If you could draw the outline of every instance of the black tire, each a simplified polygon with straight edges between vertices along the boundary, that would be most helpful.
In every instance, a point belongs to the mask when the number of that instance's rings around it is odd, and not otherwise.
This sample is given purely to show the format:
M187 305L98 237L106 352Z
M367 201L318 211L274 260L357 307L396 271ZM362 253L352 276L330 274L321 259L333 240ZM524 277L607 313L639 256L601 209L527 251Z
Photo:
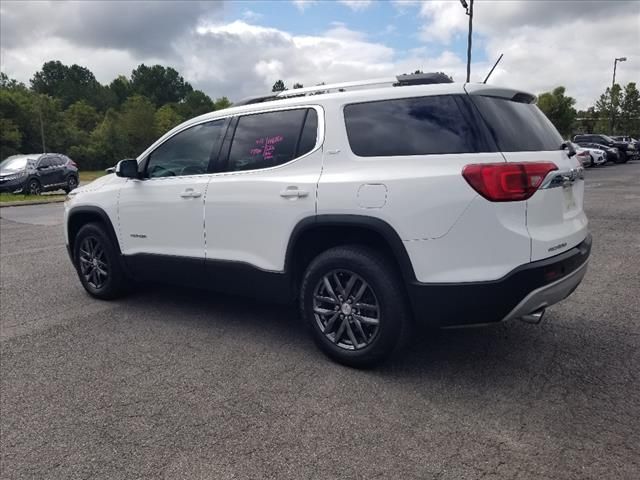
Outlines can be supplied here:
M34 195L40 195L42 191L42 187L40 183L37 179L33 178L27 182L25 189L25 193L27 194Z
M332 248L318 255L309 265L302 280L300 296L301 314L311 331L314 341L325 354L339 363L356 368L369 368L385 360L400 346L406 344L411 324L408 303L401 277L390 261L378 252L365 246L349 245ZM326 289L325 277L332 278L334 273L348 280L350 274L359 278L351 286L350 307L345 306L345 302L338 306L346 298L332 290L340 289ZM314 311L314 302L327 298L332 301L328 308ZM364 285L371 288L357 301L352 291L358 290ZM366 303L376 302L377 310L367 310ZM364 317L369 323L376 314L378 323L374 325L365 322ZM347 293L348 281L341 292ZM339 314L332 324L330 319ZM338 313L331 312L331 305ZM356 340L355 346L351 338Z
M102 224L96 223L88 223L80 229L74 240L73 259L80 281L87 292L92 296L99 299L108 300L116 298L122 295L126 292L129 283L121 263L120 257L116 248ZM91 248L92 244L96 246L95 250ZM106 272L105 276L100 271Z
M590 153L590 167L595 167L595 163L592 155Z
M76 176L75 175L70 175L67 179L67 181L66 186L62 189L67 193L78 187L78 180Z

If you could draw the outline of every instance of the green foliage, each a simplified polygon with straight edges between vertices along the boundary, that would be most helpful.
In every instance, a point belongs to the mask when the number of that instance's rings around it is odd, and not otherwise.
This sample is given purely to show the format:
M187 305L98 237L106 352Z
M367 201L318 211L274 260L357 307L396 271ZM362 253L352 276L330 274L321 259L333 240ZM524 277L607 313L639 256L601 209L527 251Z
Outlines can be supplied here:
M272 88L272 92L280 92L286 90L288 90L287 89L283 81L281 80L277 80L274 84Z
M167 104L158 109L155 113L154 120L154 127L155 135L159 137L176 126L183 122L184 118L178 113L172 104Z
M620 104L620 113L618 116L618 122L617 129L620 133L628 135L635 135L637 137L640 132L640 93L638 90L635 82L631 82L626 85L622 94L622 98Z
M130 78L120 75L106 86L100 84L89 69L76 65L67 66L58 61L45 62L40 71L36 72L30 82L30 88L0 72L0 160L17 153L34 153L42 151L41 117L46 150L65 153L78 163L81 170L100 170L113 165L120 159L137 156L161 135L186 119L232 105L225 96L214 101L202 91L193 89L173 68L157 65L151 66L141 65L133 71Z
M561 134L565 138L569 137L572 131L576 119L577 113L573 106L575 105L575 99L565 95L565 87L559 86L551 92L546 92L539 95L538 100L538 106L545 114Z
M158 107L167 103L183 101L189 92L193 91L192 86L182 78L176 70L170 67L164 67L160 65L155 65L151 67L142 64L132 71L130 84L133 93L147 97Z

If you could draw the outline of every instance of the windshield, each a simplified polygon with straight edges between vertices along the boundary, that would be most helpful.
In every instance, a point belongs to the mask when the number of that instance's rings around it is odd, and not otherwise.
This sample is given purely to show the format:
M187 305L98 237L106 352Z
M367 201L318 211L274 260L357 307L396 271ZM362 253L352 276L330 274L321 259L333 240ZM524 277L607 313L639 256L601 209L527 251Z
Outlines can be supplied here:
M0 169L4 170L17 171L22 170L26 168L28 162L32 162L36 160L31 158L27 156L11 156L6 159L0 163Z

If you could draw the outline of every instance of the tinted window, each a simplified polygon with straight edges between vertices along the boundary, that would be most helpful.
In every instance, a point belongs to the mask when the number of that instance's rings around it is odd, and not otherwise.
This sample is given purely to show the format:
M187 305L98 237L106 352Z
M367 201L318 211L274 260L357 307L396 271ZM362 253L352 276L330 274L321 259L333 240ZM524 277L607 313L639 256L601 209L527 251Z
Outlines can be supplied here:
M344 110L347 133L352 151L358 156L386 156L467 153L482 150L478 138L470 124L462 113L454 96L450 95L388 100L347 105Z
M238 171L271 167L285 163L302 154L298 144L303 128L303 123L307 114L307 109L300 109L248 115L240 117L234 135L229 155L227 171ZM317 131L317 120L314 110L309 110L310 114L309 124L311 129L315 118ZM305 148L308 148L310 134L307 134L306 144Z
M51 167L53 164L52 157L46 157L42 159L41 160L38 165L39 168L44 168Z
M553 125L535 104L521 103L502 98L478 96L471 96L472 100L477 106L493 134L500 150L505 152L528 151L543 151L558 150L564 141Z
M300 156L312 150L315 146L317 139L318 120L316 111L312 109L309 109L307 115L298 148L296 156Z
M213 122L197 125L178 133L162 144L151 153L147 166L147 177L161 177L202 174L207 172L209 162L213 154L217 154L225 124L225 120L218 120Z

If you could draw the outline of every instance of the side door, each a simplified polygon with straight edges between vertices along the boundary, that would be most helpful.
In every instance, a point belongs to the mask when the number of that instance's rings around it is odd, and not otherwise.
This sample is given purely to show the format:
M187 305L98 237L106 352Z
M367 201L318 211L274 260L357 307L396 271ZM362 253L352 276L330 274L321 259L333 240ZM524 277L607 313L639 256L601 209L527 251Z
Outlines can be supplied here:
M52 183L60 185L64 183L65 181L64 175L65 171L64 167L65 161L62 157L57 155L52 157L52 163L53 167L52 172Z
M175 283L188 284L198 283L203 273L205 251L204 206L208 184L210 179L209 169L212 159L216 158L220 149L222 137L227 126L227 120L221 119L191 126L174 134L156 148L140 162L140 179L128 179L121 189L118 204L119 229L122 251L130 268L137 277L168 280Z
M285 275L268 275L283 272L287 246L292 233L299 220L316 215L316 190L322 167L322 144L324 136L324 121L323 108L316 106L302 106L248 114L235 118L226 139L215 174L210 182L205 203L207 279L220 289L230 291L245 288L256 288L256 295L275 287L271 280L283 279ZM252 285L251 280L261 279L269 280ZM244 274L236 277L238 266Z
M54 157L49 155L48 155L41 158L38 163L36 167L38 174L38 179L42 187L45 188L49 187L51 185L56 183L55 178L55 172Z

